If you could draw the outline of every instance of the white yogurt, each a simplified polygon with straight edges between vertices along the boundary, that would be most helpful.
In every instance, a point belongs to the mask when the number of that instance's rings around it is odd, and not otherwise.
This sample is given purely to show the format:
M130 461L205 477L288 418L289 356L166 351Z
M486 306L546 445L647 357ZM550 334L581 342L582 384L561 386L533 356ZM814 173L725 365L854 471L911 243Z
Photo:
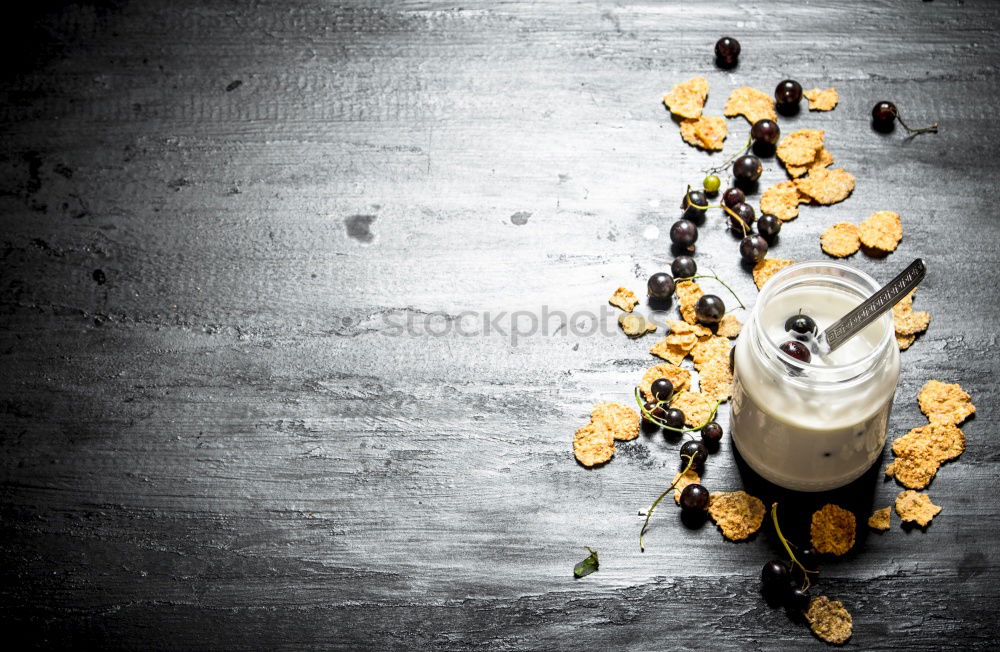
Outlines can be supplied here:
M784 330L785 320L801 311L814 319L820 332L847 313L880 287L869 275L837 262L812 262L793 265L778 273L765 285L735 347L735 375L731 427L734 443L747 463L765 479L787 488L805 491L828 490L849 483L864 473L880 454L884 445L889 414L899 374L899 352L893 335L892 313L886 314L827 356L814 355L810 363L803 363L781 352L777 346L793 337Z

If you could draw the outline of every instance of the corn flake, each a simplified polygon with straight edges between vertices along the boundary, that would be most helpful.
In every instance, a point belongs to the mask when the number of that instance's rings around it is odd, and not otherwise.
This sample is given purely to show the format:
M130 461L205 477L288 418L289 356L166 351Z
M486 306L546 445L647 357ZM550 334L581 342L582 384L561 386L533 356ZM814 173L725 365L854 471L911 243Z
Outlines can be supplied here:
M620 286L614 293L609 300L610 304L615 306L626 312L631 312L639 302L634 293L626 288Z
M915 290L913 290L901 300L892 308L894 321L894 326L897 336L914 336L925 331L928 327L931 320L931 315L927 312L913 310L912 306Z
M804 91L803 94L808 100L809 110L814 111L830 111L839 103L839 96L835 88L831 88L824 90L818 88Z
M731 313L726 313L720 322L717 329L717 335L728 338L735 338L739 336L742 328L742 324L738 318Z
M638 314L628 313L619 314L618 321L619 325L628 337L640 337L644 335L648 332L654 332L658 329L655 323Z
M762 213L774 215L784 222L795 219L799 212L798 205L810 201L800 194L794 181L788 180L777 184L767 189L760 198L760 209Z
M713 360L702 366L699 372L699 389L701 393L716 401L725 401L731 398L733 378L730 368L728 358L724 360Z
M810 533L813 546L819 553L830 553L836 555L843 555L853 547L855 541L856 519L853 513L834 504L828 504L812 514Z
M709 91L708 81L703 77L695 77L685 82L677 85L663 98L663 102L673 114L690 119L701 117L703 107Z
M821 146L812 162L803 166L785 165L786 172L792 177L800 177L813 170L827 167L834 162L833 156L826 148Z
M675 392L681 392L690 388L691 376L691 371L678 366L667 364L660 364L649 368L645 373L640 383L640 389L646 400L652 400L651 387L653 382L661 378L665 378L670 381L673 386Z
M859 234L861 242L865 247L887 252L891 252L895 250L903 236L902 224L899 214L889 211L882 211L873 213L859 225Z
M825 130L800 130L791 133L782 138L778 144L775 152L777 156L785 165L802 166L807 166L815 160L818 152L823 146Z
M902 351L908 349L914 342L917 336L913 335L901 335L897 332L895 335L898 347Z
M725 119L721 117L712 117L702 116L694 119L685 119L680 122L680 133L683 140L693 146L710 151L718 151L723 149L728 127Z
M700 483L700 478L697 472L692 469L689 469L683 473L678 473L674 476L673 483L674 483L673 496L676 503L679 504L681 494L684 488L691 484L696 484Z
M639 432L640 416L634 409L615 403L601 402L594 405L591 414L591 421L596 425L603 426L611 432L615 440L625 441L635 439Z
M922 412L926 415L931 422L956 424L960 424L977 411L969 395L957 384L949 384L934 380L927 382L918 394L918 403Z
M681 410L685 416L685 424L690 427L698 427L708 422L712 417L716 408L716 401L704 394L688 391L681 391L674 394L670 406Z
M575 458L585 466L590 467L605 463L614 455L615 450L614 437L611 431L601 423L591 422L577 430L574 436L573 446Z
M831 600L824 596L820 596L812 599L805 615L811 630L817 637L826 642L838 645L845 643L853 634L853 618L840 601Z
M821 247L824 252L835 257L846 257L852 255L860 249L860 242L857 225L847 222L839 222L826 229L821 236Z
M743 86L732 91L724 107L724 114L728 117L743 115L751 125L762 119L778 120L775 110L773 97L767 94L747 86Z
M891 522L891 508L888 506L874 511L868 520L868 526L873 529L881 531L889 530Z
M754 265L753 272L753 280L760 290L772 276L782 269L795 263L794 261L774 258L766 258Z
M962 430L957 426L951 423L932 422L925 426L913 429L893 442L892 449L895 455L902 457L912 455L914 450L925 446L932 458L939 462L946 462L957 458L965 451L966 438Z
M682 281L675 284L675 292L678 298L679 306L679 310L682 317L688 324L697 324L696 309L697 300L705 293L695 281Z
M735 541L746 539L759 529L763 521L765 513L765 506L761 500L742 491L734 492L714 492L710 494L710 503L708 509L709 516L718 526L726 538Z
M855 179L851 174L842 169L833 169L819 168L811 171L807 177L796 179L795 183L798 191L821 205L831 205L844 200L850 195L855 186ZM864 243L863 228L861 238Z
M921 493L911 490L904 490L896 497L895 508L897 513L902 521L916 522L920 527L926 527L937 514L941 512L941 507L933 504L926 493Z
M701 370L702 366L713 361L728 362L731 345L728 339L715 335L709 337L701 340L692 350L691 354L694 361L694 366L696 370Z

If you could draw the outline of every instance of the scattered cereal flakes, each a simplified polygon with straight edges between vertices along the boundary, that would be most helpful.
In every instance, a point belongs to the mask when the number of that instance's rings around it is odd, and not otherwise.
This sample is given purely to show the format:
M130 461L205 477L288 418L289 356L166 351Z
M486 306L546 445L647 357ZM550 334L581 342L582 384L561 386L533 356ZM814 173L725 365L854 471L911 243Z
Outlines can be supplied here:
M655 323L638 314L628 313L621 313L618 318L619 325L628 337L640 337L644 335L648 332L654 332L658 329Z
M830 553L838 556L847 553L853 546L855 541L856 519L853 513L833 504L828 504L812 514L810 533L813 546L819 553Z
M607 462L614 455L615 449L613 433L603 425L592 421L585 426L577 430L574 436L573 446L575 458L585 466L590 467Z
M840 222L833 225L823 232L820 239L822 250L831 256L843 258L855 254L860 248L860 242L857 225L847 222Z
M675 292L678 298L680 314L686 323L691 324L697 324L696 310L695 308L698 300L705 293L695 281L682 281L675 284Z
M725 362L728 366L731 344L727 338L713 335L708 338L701 340L691 351L695 369L699 370L707 363L714 361Z
M747 86L743 86L732 91L724 107L724 114L728 117L743 115L751 125L762 119L778 120L774 105L774 99L769 95Z
M610 431L615 439L621 441L628 441L636 438L639 432L640 416L634 409L620 404L605 402L601 402L594 405L591 415L591 420L597 425L601 425Z
M791 260L772 258L766 258L754 265L753 272L753 280L760 290L772 276L782 269L795 263Z
M688 391L681 391L674 394L670 406L681 410L685 416L685 424L689 427L698 427L708 422L712 417L716 407L716 401L704 394Z
M855 179L851 174L842 169L833 169L819 168L811 171L807 177L796 179L795 183L799 193L805 195L821 205L831 205L844 200L850 195L855 186ZM864 243L863 227L861 239Z
M901 220L899 214L889 211L882 211L873 213L859 225L859 233L861 242L864 246L886 252L891 252L895 250L903 235ZM851 184L853 189L853 177Z
M743 325L738 318L731 313L725 313L717 329L717 335L728 338L735 338L739 336Z
M782 138L775 149L776 156L786 165L801 166L807 166L815 160L818 152L823 146L825 130L800 130L791 133Z
M679 504L680 496L685 487L691 484L696 484L700 483L700 478L697 472L692 469L689 469L682 474L678 472L674 477L673 481L674 485L673 496L676 503Z
M671 334L682 335L693 334L698 340L712 336L712 331L707 327L697 323L693 324L684 321L676 320L668 320L666 323L670 330Z
M839 96L835 88L831 88L824 90L818 88L804 91L803 94L808 100L809 110L814 111L830 111L839 103Z
M664 339L659 341L649 350L652 355L659 357L669 362L674 365L679 365L688 354L693 344L697 342L697 338L692 335L677 336L669 335ZM686 343L688 337L693 342L690 346Z
M728 126L725 119L721 117L712 117L702 116L694 119L685 119L680 122L680 133L683 140L692 146L711 151L718 151L723 149L723 143L727 135Z
M626 288L620 286L614 293L609 300L610 304L615 306L626 312L631 312L639 302L634 293Z
M915 290L913 290L901 300L892 308L893 314L895 331L897 335L914 336L925 331L928 327L931 320L930 313L922 311L913 311L912 306Z
M891 465L891 475L888 466L886 474L894 478L903 486L912 489L925 489L935 475L940 465L924 447L920 452L903 457L898 457ZM914 450L919 449L915 445Z
M726 538L735 541L746 539L759 529L763 521L765 513L765 506L761 500L742 491L734 492L714 492L710 494L710 500L708 511L710 517L719 527Z
M927 382L918 394L918 403L922 412L926 415L931 422L960 424L976 411L969 394L962 390L958 384L949 384L934 380Z
M701 393L716 401L725 401L731 398L733 378L727 357L724 361L713 360L704 365L699 372L699 389Z
M901 520L914 522L922 527L926 527L937 514L941 511L941 507L933 504L926 493L921 493L911 490L903 490L897 497L895 503L895 509Z
M895 478L895 464L894 462L887 465L884 473L887 477L891 478Z
M902 351L908 349L914 342L917 336L913 335L901 335L897 333L895 335L898 347Z
M827 167L834 162L833 156L825 147L821 147L817 152L812 162L803 166L786 165L785 168L787 173L793 178L800 177L813 170Z
M881 531L889 530L890 525L891 508L888 506L874 511L868 520L868 526L873 529Z
M703 107L709 91L708 81L703 77L695 77L685 82L677 85L663 98L663 102L673 114L686 118L697 118L701 116Z
M652 400L651 387L652 383L661 378L665 378L670 381L674 388L674 392L681 392L690 388L691 376L691 371L678 366L667 364L660 364L649 368L645 373L640 384L640 389L646 400Z
M794 181L787 180L769 188L762 195L760 201L760 209L762 214L770 214L774 215L784 222L795 219L799 214L798 204L809 202L799 192Z
M927 452L938 462L946 462L957 458L965 451L966 438L962 430L952 423L932 422L925 426L913 429L893 442L892 449L895 455L899 457L906 457L922 451L922 447L926 446Z
M812 599L805 615L811 630L817 637L826 642L837 645L844 644L853 634L853 624L852 617L840 601L831 600L824 596L820 596Z

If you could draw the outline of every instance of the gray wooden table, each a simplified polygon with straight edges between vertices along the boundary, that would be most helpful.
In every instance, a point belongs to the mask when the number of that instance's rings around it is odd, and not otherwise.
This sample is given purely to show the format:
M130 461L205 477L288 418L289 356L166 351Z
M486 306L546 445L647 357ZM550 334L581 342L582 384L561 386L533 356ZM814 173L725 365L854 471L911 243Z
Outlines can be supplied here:
M628 402L654 342L591 330L618 284L636 289L671 260L666 233L684 188L720 159L686 146L659 100L664 90L696 74L711 80L707 112L718 116L730 89L746 84L768 92L783 77L841 92L837 110L780 120L783 129L823 128L837 163L858 178L853 196L835 207L806 207L784 230L771 255L800 260L821 257L818 235L832 223L890 209L903 214L905 237L897 253L879 261L859 254L850 262L884 280L917 255L931 268L915 306L933 312L931 329L905 354L891 436L923 423L915 393L931 377L964 385L978 406L962 459L943 468L929 490L943 511L929 528L863 536L853 554L825 567L816 591L843 601L854 614L853 649L990 648L998 635L997 392L1000 250L996 200L1000 5L983 1L883 2L438 3L156 2L34 3L35 17L4 26L0 303L0 610L7 634L38 646L119 648L820 649L825 645L757 594L759 568L780 549L766 532L741 545L725 541L713 526L687 529L669 504L654 521L645 554L638 553L639 514L671 479L678 445L650 435L624 445L603 469L585 470L572 457L570 440L596 400ZM751 302L757 292L718 218L702 227L697 256ZM911 123L941 122L941 133L910 139L871 131L868 111L880 99L893 100ZM712 490L735 490L745 483L727 437L704 478ZM900 490L875 472L848 500L881 507ZM740 67L716 70L711 47L725 33L743 42ZM570 575L586 544L601 552L601 570L580 581ZM746 137L748 125L732 119L728 152ZM785 177L778 164L767 160L763 188Z

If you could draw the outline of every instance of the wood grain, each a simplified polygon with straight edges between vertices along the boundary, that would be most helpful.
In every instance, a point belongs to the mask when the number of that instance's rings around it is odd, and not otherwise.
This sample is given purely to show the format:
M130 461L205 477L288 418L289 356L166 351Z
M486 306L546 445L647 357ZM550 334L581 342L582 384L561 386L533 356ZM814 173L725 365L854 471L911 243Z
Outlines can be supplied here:
M783 78L841 92L837 110L780 119L781 129L822 128L837 163L858 177L853 196L834 207L808 207L783 229L774 257L820 259L819 234L833 223L891 209L903 214L905 236L898 252L882 260L856 255L850 262L884 281L917 255L930 266L915 306L933 312L931 329L905 354L890 436L924 423L914 397L930 377L963 384L978 406L963 458L942 468L929 491L944 511L926 531L900 529L863 537L854 553L824 568L817 591L848 604L856 626L849 648L986 649L996 646L1000 517L990 496L1000 465L995 445L1000 265L995 203L1000 6L990 2L506 3L460 6L436 2L106 2L37 3L34 16L4 27L9 66L3 77L0 213L0 452L0 602L6 630L36 647L422 649L819 649L824 645L757 594L759 568L781 549L767 532L742 545L724 541L712 525L688 530L668 504L654 521L644 555L637 548L640 514L674 474L677 444L651 435L623 445L608 466L586 471L571 457L570 438L596 400L628 401L654 340L628 341L600 311L618 284L636 289L672 259L666 234L685 186L722 159L685 146L659 99L674 84L700 73L712 83L706 113L720 116L729 89L746 84L768 91ZM720 221L702 227L696 258L750 301L757 293ZM868 125L870 107L891 98L911 124L941 122L937 136L877 135ZM859 510L889 504L899 489L874 472L837 498ZM704 479L714 491L752 485L725 438ZM711 47L723 33L739 38L744 52L735 72L715 69ZM601 571L577 582L570 575L586 544L601 552ZM800 537L812 498L785 496L792 531ZM511 319L524 329L546 309L545 331L514 338ZM731 119L727 155L748 135L745 122ZM761 187L785 178L769 159ZM595 315L611 324L607 334L586 334ZM485 313L502 327L482 333Z

